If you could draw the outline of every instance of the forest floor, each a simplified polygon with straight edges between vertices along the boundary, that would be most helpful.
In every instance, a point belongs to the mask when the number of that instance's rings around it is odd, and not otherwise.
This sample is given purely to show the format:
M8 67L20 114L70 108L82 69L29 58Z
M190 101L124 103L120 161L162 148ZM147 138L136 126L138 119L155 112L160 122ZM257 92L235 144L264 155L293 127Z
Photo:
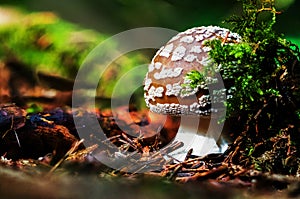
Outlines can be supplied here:
M120 116L116 119L109 110L99 110L89 111L77 109L76 114L69 108L58 108L43 112L29 114L23 109L12 104L8 104L0 106L0 128L1 136L0 151L1 155L0 164L0 193L3 198L132 198L265 198L295 198L300 196L300 177L259 171L252 167L245 167L228 162L228 154L212 154L202 157L198 157L187 154L185 161L180 162L166 157L164 153L177 147L173 145L166 147L166 151L154 152L164 145L162 135L156 135L153 129L161 119L149 121L144 111L130 110L130 120L123 116L124 107L119 109ZM85 137L84 142L78 134L72 117L77 117L77 121L95 115L103 131L96 132L99 127L89 127L90 134ZM118 169L111 168L100 162L92 154L110 154L112 158L120 158L129 164L123 165ZM105 133L106 140L102 140L100 145L93 142L97 137L97 133ZM140 126L139 132L147 132L137 137L131 136L129 132L137 132L136 126ZM130 157L118 153L125 150L131 153ZM157 168L153 171L142 170L152 166ZM107 141L117 146L111 148ZM131 125L129 121L134 121L135 125ZM116 147L121 150L115 152Z

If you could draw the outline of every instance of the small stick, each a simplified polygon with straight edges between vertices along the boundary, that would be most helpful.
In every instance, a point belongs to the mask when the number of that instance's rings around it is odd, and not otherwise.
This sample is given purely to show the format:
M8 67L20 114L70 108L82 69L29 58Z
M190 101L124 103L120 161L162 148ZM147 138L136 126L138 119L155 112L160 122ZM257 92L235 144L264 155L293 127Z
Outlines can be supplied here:
M15 130L13 130L17 141L19 147L21 148L21 145L17 134Z
M194 169L188 168L182 168L181 172L183 173L187 173L194 172L201 173L209 171L211 169L203 168L198 168Z
M177 165L171 174L168 179L170 180L174 180L175 177L176 179L176 175L182 167L183 166L181 163Z
M230 32L229 30L226 34L225 38L222 40L222 45L221 43L222 47L226 42L230 33Z
M53 173L63 162L68 156L76 151L81 143L83 143L84 139L82 139L79 141L74 142L72 146L69 150L64 156L64 157L59 160L51 169L48 173L48 175Z
M187 183L185 182L200 180L202 178L207 178L214 175L218 175L218 173L222 172L228 169L228 166L226 165L221 165L221 166L215 169L210 170L206 172L201 173L197 173L193 176L189 177L179 177L176 179L177 181Z
M14 116L12 116L12 120L11 124L10 129L9 129L3 134L2 139L6 136L9 131L13 130L15 136L19 147L21 148L20 140L19 139L14 127Z
M187 153L185 158L184 161L187 161L192 154L193 153L193 149L191 148Z

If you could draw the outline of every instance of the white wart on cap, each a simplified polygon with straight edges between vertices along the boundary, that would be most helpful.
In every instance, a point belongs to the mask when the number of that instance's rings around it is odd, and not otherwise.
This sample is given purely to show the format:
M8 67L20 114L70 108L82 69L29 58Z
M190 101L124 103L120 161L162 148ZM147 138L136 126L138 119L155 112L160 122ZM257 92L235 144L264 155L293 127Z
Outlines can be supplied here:
M212 63L212 61L209 57L208 52L210 51L210 47L204 45L207 40L220 39L227 43L235 42L240 40L239 35L231 32L227 29L214 26L203 26L186 30L175 36L162 47L157 52L153 58L149 67L144 83L144 95L146 104L152 112L171 115L209 115L211 111L211 104L208 87L205 85L200 85L196 88L192 89L189 87L182 87L183 84L189 84L188 80L185 78L187 73L193 70L204 71L206 67Z

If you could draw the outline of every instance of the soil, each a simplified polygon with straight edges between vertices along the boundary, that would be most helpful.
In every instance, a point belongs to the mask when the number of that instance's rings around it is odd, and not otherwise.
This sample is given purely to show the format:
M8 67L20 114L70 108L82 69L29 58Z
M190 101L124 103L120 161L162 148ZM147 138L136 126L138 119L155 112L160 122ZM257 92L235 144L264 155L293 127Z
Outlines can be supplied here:
M0 106L0 119L1 137L0 152L1 156L0 165L0 191L2 198L96 198L100 197L107 198L200 198L266 198L279 197L283 198L298 197L300 193L300 181L296 170L293 175L287 175L282 172L269 172L265 170L259 170L243 155L245 134L240 134L224 154L209 154L203 157L199 157L187 154L185 161L179 162L174 159L166 158L164 153L181 145L173 145L166 147L166 151L156 152L170 141L163 135L170 131L175 131L179 125L168 120L163 127L164 117L158 116L150 120L148 110L129 110L125 107L121 107L116 111L118 117L114 116L110 110L88 110L64 108L56 108L48 111L28 114L26 110L13 104L6 104ZM89 126L89 135L85 136L85 141L78 133L74 124L74 117L84 122L84 118L96 116L99 126ZM122 158L130 163L118 169L111 168L102 163L93 154L110 154L112 158ZM281 150L286 145L288 138L283 136L272 141L273 146L280 144ZM129 157L124 157L120 151L134 153ZM146 166L156 168L155 170L143 172ZM95 139L102 139L101 133L105 135L99 144L95 144ZM261 147L257 141L256 151ZM291 165L296 164L291 157ZM273 147L269 152L274 152ZM291 131L291 127L285 131Z

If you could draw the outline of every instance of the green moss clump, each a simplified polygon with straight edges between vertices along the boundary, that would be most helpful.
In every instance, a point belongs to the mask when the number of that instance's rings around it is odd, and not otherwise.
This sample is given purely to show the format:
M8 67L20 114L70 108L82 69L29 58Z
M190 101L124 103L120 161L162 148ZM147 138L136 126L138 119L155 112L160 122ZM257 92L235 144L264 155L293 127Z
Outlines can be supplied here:
M217 40L207 41L206 45L212 48L209 54L214 63L209 70L219 72L222 76L226 90L232 92L232 96L226 100L227 114L227 118L236 118L236 123L242 124L239 128L234 131L234 137L240 137L239 141L234 144L227 160L238 164L253 165L261 170L285 174L299 172L298 164L300 155L300 144L299 140L300 130L300 119L299 114L300 94L299 90L300 80L300 52L298 46L285 39L283 35L275 32L273 28L277 17L281 13L276 10L274 0L269 1L241 0L244 12L242 16L233 16L226 21L231 25L231 31L239 34L242 38L241 42L227 44L223 41ZM293 165L284 162L285 160L293 159ZM192 78L197 76L188 75L187 78ZM279 167L277 162L282 162ZM282 129L289 129L287 132Z
M214 60L214 64L207 70L220 72L224 81L226 88L231 89L234 93L233 97L227 100L227 111L229 117L239 115L242 113L250 116L267 102L277 100L283 100L287 103L297 102L299 99L298 85L299 81L299 70L300 52L298 46L285 39L283 35L277 34L273 29L278 13L275 8L274 1L264 1L242 0L244 13L242 16L233 16L226 21L232 25L232 31L238 33L242 38L242 42L226 44L218 39L206 42L206 45L213 49L209 52L210 57ZM193 71L186 76L190 79L194 88L203 81L205 74L202 74L198 71ZM265 2L268 2L268 8Z
M285 39L282 35L278 35L273 29L278 13L272 3L269 4L270 7L265 7L264 3L250 0L243 0L244 13L241 17L234 16L227 20L232 26L232 31L237 33L242 37L243 41L232 45L223 45L220 40L214 40L207 43L212 49L210 55L216 64L221 64L222 66L220 71L227 87L231 87L235 90L233 97L227 100L227 106L228 116L234 116L241 113L246 114L250 117L267 102L274 101L281 101L285 104L289 104L299 100L298 81L295 76L299 75L295 69L299 67L300 55L298 47Z

